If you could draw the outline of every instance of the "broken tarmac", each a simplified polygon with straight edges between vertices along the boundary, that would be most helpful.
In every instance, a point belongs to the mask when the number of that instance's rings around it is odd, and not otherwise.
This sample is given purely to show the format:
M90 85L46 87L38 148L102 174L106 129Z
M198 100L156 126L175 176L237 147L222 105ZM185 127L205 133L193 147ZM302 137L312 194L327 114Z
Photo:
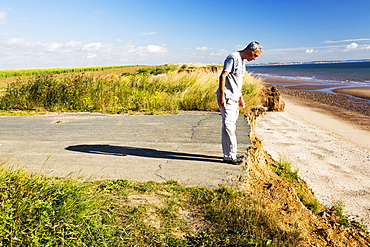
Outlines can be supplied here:
M176 115L108 115L97 113L49 113L45 115L27 116L0 116L0 162L23 168L28 172L50 176L69 176L93 180L112 179L120 178L136 181L154 181L163 182L169 180L176 180L186 186L194 186L215 187L226 184L232 184L245 178L243 167L222 163L221 136L221 117L219 113L203 112L181 112ZM248 135L250 130L249 126L242 115L238 118L237 127L238 147L239 153L245 153L250 144Z

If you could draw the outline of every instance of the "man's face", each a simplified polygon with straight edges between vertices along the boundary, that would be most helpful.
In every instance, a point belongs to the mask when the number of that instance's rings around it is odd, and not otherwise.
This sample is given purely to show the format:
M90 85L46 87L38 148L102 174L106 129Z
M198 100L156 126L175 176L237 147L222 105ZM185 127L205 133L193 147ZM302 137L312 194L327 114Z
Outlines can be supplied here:
M261 52L260 50L253 51L249 50L248 57L247 56L247 61L251 61L255 60L260 56Z

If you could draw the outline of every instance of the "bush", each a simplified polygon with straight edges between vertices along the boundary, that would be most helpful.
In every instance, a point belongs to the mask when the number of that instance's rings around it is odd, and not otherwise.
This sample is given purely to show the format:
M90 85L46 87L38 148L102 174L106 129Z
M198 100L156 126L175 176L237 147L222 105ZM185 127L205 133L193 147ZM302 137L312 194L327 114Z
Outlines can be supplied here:
M169 65L165 65L163 66L158 66L150 68L143 68L138 70L137 73L140 74L148 74L152 75L165 74L171 71L173 71L177 69L177 67Z

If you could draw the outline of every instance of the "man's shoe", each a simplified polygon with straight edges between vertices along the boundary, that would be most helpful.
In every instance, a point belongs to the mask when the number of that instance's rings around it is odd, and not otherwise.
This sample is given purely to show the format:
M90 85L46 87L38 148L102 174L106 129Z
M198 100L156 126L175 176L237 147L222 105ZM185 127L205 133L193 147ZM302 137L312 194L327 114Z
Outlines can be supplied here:
M243 159L238 158L236 159L229 160L223 159L224 164L225 163L226 163L234 165L241 165L245 162L244 161Z

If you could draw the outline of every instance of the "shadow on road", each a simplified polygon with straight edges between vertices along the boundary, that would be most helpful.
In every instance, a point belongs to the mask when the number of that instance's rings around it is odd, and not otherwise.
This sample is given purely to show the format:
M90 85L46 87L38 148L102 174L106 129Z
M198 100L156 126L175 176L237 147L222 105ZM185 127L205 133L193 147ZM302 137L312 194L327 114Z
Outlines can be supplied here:
M168 159L187 160L199 161L214 162L222 162L222 157L204 155L198 154L194 154L178 152L164 151L154 149L122 146L102 145L77 145L73 146L66 147L66 150L71 151L88 153L95 154L110 155L121 156L125 156L129 155L136 156L152 158Z

